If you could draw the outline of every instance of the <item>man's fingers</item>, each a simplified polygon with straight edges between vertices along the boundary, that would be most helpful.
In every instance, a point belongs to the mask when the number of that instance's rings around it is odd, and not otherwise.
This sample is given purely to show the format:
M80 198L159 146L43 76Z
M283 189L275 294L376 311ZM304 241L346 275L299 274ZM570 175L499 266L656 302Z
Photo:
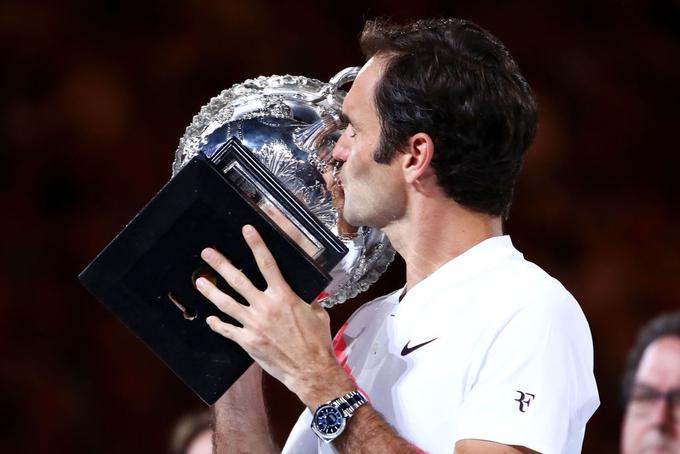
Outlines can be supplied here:
M203 277L196 280L196 286L200 293L204 295L208 299L223 312L236 320L243 325L245 325L244 319L246 318L247 314L244 307L230 296L223 292L207 279Z
M249 301L253 298L258 290L243 273L232 265L230 261L225 258L221 253L214 249L210 248L205 248L201 253L201 257L224 278L228 285Z
M281 274L276 261L259 234L251 225L245 225L242 230L243 235L255 258L259 269L266 281L269 287L278 287L282 285L288 286Z
M255 359L253 355L262 350L262 345L266 346L268 343L262 341L262 337L255 336L247 330L224 322L215 316L207 317L206 322L213 331L239 344L249 355Z
M238 327L234 325L221 321L217 316L211 316L207 317L206 321L210 328L215 332L239 344L240 344L241 337L243 332L243 328Z

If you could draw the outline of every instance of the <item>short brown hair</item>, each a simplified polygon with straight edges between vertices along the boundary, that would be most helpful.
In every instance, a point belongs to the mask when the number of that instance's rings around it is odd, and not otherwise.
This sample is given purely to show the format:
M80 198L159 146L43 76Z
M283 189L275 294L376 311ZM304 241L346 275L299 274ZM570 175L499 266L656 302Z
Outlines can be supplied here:
M366 58L379 55L388 57L384 75L376 87L374 102L381 122L382 134L380 145L373 158L378 162L386 163L405 146L412 134L425 131L432 139L436 147L432 163L439 183L448 195L462 205L479 212L507 216L511 202L516 178L521 168L524 155L535 135L537 119L536 105L530 88L509 52L498 39L477 25L461 19L423 20L404 26L393 25L382 19L367 22L359 40Z

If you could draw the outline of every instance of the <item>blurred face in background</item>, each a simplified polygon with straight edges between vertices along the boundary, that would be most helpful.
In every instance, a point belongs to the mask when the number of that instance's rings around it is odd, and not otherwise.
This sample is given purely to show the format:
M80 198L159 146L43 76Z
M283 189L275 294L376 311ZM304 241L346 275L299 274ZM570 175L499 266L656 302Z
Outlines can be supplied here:
M186 454L213 454L212 434L212 430L206 429L195 436L188 446L187 445Z
M642 356L635 378L630 398L626 410L623 426L621 444L622 454L673 453L680 454L680 336L666 336L658 339L649 345Z

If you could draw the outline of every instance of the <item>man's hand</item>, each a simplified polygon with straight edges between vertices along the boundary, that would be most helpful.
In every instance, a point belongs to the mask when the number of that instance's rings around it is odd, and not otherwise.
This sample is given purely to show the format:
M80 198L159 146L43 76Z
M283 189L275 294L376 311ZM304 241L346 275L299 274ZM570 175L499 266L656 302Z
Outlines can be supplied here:
M318 303L307 304L293 292L282 276L275 260L259 235L252 226L244 226L242 234L253 253L259 269L267 283L267 288L263 291L258 290L243 273L232 265L227 258L214 249L206 248L201 253L202 258L224 278L228 285L245 298L251 306L242 305L204 278L199 278L196 282L198 290L223 312L238 321L243 328L226 323L214 316L208 317L207 322L214 331L237 343L268 373L283 383L309 407L313 408L330 399L354 389L352 381L344 372L332 352L329 315Z

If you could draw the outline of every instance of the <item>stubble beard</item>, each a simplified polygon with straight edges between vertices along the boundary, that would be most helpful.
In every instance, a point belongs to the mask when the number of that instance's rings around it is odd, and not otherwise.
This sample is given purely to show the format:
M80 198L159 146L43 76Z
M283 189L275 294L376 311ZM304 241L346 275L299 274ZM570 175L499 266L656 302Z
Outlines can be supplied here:
M372 227L378 227L373 225L375 220L371 218L370 214L371 210L366 205L366 194L353 192L354 196L349 196L349 191L345 188L343 208L343 216L346 222L351 225L357 227L363 226Z
M641 454L680 454L680 444L673 438L657 430L653 430L644 435L640 443L639 443L637 452Z

